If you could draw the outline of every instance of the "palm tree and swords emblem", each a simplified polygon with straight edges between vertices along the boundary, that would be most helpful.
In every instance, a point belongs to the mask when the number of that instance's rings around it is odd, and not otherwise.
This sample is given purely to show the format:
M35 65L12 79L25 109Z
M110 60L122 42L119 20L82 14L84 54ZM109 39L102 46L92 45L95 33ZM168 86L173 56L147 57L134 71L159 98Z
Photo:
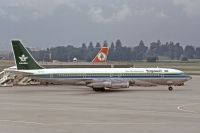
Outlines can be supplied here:
M29 58L27 57L23 54L23 56L22 54L20 58L19 56L20 61L19 64L28 64L27 59Z

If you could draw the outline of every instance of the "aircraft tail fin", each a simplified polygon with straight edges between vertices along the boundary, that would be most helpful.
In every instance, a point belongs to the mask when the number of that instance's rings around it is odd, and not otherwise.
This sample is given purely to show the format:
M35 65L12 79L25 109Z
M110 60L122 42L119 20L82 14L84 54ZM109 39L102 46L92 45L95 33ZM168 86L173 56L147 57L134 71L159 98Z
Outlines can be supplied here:
M18 70L28 70L43 69L43 67L38 64L29 52L23 45L19 40L13 40L11 41L12 43L13 52L16 64Z
M98 53L92 61L92 63L102 63L107 61L108 51L109 53L109 48L107 47L102 47Z

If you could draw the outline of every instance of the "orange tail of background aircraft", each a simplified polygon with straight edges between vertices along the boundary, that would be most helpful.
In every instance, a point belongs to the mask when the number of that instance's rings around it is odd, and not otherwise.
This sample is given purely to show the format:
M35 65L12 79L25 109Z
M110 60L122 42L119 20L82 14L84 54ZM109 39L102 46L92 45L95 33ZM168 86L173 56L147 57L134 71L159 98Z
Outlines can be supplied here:
M109 48L107 47L102 47L98 53L92 61L92 63L102 63L107 61L108 51L109 53Z

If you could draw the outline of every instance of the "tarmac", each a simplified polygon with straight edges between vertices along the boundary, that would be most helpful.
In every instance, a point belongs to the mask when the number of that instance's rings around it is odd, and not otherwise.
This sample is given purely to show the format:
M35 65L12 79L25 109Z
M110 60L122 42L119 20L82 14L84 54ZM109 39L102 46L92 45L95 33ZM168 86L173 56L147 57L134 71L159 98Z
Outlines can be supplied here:
M134 133L199 133L200 131L200 76L193 76L192 80L188 82L182 87L175 87L172 92L168 91L168 86L148 87L133 87L126 89L115 90L104 92L93 92L91 88L79 86L30 86L2 87L0 89L0 133Z

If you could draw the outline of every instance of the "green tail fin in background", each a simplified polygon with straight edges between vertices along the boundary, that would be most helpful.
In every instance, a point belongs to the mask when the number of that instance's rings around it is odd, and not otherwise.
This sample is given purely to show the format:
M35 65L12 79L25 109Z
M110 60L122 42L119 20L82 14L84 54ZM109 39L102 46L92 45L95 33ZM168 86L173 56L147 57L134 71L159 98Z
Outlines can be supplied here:
M40 66L31 55L29 52L22 44L19 40L12 40L13 53L14 55L15 60L17 67L18 70L29 70L42 69L44 68Z

